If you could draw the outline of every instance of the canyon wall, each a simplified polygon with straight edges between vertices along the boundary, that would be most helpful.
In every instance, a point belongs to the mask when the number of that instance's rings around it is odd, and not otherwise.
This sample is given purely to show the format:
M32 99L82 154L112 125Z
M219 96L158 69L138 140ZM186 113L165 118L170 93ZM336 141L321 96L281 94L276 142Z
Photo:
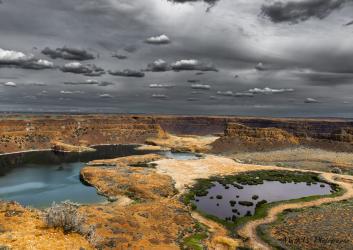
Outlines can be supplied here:
M163 136L165 131L152 119L148 117L141 117L137 118L120 116L64 116L60 117L56 116L52 117L48 116L42 117L30 117L20 118L12 117L0 120L0 152L10 152L35 149L46 149L51 148L53 141L59 141L74 145L81 145L143 143L147 138Z
M148 138L155 137L163 137L165 132L180 135L180 134L203 135L216 134L222 136L214 145L215 150L220 152L237 148L241 150L247 150L247 144L251 150L262 150L263 148L280 147L299 144L329 148L350 152L353 140L353 121L338 119L290 119L239 117L215 116L171 116L149 115L18 115L1 116L0 123L0 152L10 152L34 149L50 148L53 141L59 141L75 145L142 143ZM244 148L237 146L241 142Z

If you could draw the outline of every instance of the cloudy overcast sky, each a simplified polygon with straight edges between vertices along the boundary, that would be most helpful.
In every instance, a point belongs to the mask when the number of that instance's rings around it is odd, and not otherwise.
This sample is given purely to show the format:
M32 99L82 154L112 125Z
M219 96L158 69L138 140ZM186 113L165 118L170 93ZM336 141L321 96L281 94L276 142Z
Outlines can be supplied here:
M294 116L353 117L353 0L148 0L1 0L0 8L0 111L45 112L99 112L132 113L198 114L280 116Z

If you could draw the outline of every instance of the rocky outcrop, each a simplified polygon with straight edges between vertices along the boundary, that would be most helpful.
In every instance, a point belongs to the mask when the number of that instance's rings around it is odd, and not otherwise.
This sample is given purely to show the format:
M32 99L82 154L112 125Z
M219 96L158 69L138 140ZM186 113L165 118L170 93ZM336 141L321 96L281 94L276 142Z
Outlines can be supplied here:
M275 128L254 128L248 127L244 125L236 123L229 123L227 127L223 136L212 144L214 151L223 152L231 151L234 152L251 151L255 151L286 147L288 146L299 145L301 139L281 129Z
M153 138L147 138L146 143L151 145L158 146L164 148L168 148L176 152L185 152L202 153L210 151L212 149L211 145L214 141L218 139L218 137L212 136L198 136L194 135L184 136L177 136L168 134L163 137Z
M78 153L83 152L92 152L96 151L96 149L85 146L79 145L81 146L76 146L68 144L62 143L63 142L53 141L52 144L51 149L55 152L74 152Z
M319 148L327 150L342 151L350 152L353 151L353 131L351 122L322 120L282 119L238 119L242 123L228 122L223 136L218 140L212 144L214 152L233 152L256 151L267 151L300 145L310 147Z
M43 116L26 117L24 120L17 117L10 117L6 119L0 120L0 153L12 152L35 149L49 149L52 145L52 141L58 141L75 146L80 146L84 141L86 145L105 144L126 144L143 143L147 138L164 136L164 130L150 117L114 116L61 116L55 117Z
M183 238L191 234L196 230L195 221L191 216L187 207L175 196L176 192L173 179L170 176L158 173L154 168L136 167L130 165L147 164L151 161L162 157L151 154L144 156L133 156L117 158L112 160L100 161L94 161L81 170L81 178L86 182L97 188L100 193L111 198L117 197L117 201L104 205L100 205L82 206L79 211L87 217L85 224L89 227L94 227L96 238L94 246L98 249L180 249L179 245ZM126 205L120 205L119 200L124 196L129 197L133 202Z

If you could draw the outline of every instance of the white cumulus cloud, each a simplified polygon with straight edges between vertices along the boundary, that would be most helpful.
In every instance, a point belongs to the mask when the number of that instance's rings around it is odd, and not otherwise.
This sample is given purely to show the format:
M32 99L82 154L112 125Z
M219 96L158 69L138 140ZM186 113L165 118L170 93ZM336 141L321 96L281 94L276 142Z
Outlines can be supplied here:
M171 42L168 36L164 34L162 34L162 35L150 37L145 40L146 43L157 45L168 44Z

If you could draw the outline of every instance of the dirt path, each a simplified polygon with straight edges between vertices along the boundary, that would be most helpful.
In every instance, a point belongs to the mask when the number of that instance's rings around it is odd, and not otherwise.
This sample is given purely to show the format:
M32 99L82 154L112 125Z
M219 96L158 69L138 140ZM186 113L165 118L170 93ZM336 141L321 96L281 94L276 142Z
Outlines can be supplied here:
M256 230L257 227L263 224L273 223L277 219L277 215L281 213L287 209L295 209L316 206L326 203L335 202L341 201L345 199L353 198L353 185L349 182L353 181L353 176L340 175L329 173L321 173L321 176L330 182L335 183L339 185L347 191L341 196L335 197L330 198L330 197L320 199L308 202L296 203L288 204L284 204L271 208L268 212L268 214L265 218L249 222L242 227L238 232L242 236L249 239L249 243L250 247L256 250L258 249L265 250L272 248L269 246L258 237ZM343 178L349 181L347 182L343 182ZM337 177L339 177L340 181L336 180Z

